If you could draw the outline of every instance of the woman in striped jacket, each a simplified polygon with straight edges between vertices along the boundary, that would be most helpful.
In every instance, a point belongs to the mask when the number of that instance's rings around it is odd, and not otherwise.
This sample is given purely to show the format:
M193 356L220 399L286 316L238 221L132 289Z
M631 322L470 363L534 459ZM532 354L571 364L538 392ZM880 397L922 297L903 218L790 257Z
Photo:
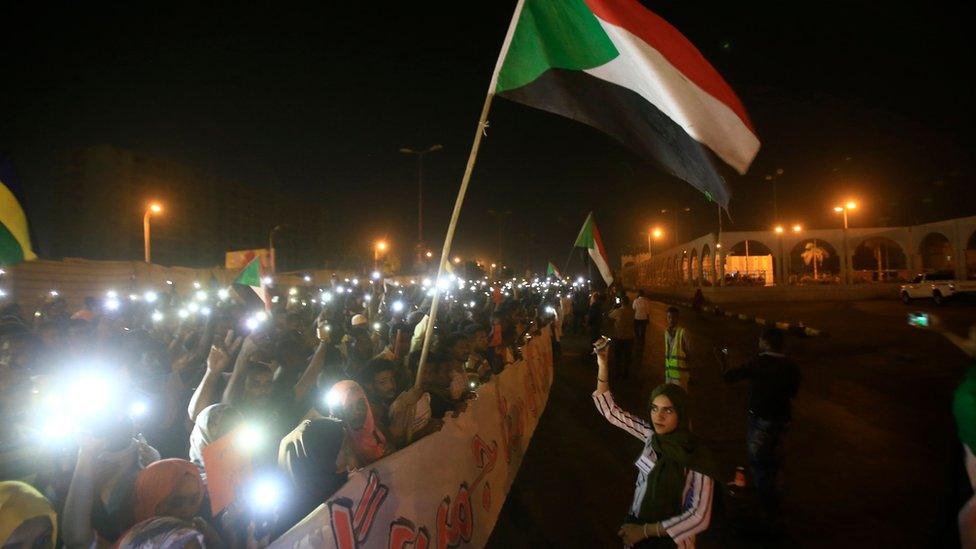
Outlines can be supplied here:
M612 424L624 430L642 441L644 447L636 463L638 474L634 498L626 521L618 533L626 545L643 548L670 547L695 548L695 536L708 528L711 515L715 469L709 451L699 444L689 429L687 394L679 386L672 384L660 385L652 391L650 406L650 422L623 410L617 406L610 391L606 347L598 352L598 369L597 389L592 395L598 410Z

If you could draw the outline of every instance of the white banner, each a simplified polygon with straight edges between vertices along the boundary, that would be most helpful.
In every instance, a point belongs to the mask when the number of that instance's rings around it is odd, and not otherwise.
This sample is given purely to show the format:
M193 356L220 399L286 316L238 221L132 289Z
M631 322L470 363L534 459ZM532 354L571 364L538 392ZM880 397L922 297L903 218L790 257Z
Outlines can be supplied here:
M347 483L326 502L272 544L271 548L335 548L444 549L465 545L480 547L486 544L548 399L553 369L550 329L546 328L523 348L523 360L506 367L502 373L478 389L478 396L458 419L446 417L442 430L351 474Z

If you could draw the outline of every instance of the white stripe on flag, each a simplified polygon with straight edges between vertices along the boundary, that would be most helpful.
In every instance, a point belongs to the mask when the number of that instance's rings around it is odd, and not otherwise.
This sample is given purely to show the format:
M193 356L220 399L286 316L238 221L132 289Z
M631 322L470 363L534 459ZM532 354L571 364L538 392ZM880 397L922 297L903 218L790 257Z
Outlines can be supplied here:
M584 71L591 75L633 91L652 104L677 123L693 138L709 147L712 151L740 173L745 173L760 147L758 139L733 110L691 81L668 61L661 53L627 30L597 18L605 31L621 54L606 64Z

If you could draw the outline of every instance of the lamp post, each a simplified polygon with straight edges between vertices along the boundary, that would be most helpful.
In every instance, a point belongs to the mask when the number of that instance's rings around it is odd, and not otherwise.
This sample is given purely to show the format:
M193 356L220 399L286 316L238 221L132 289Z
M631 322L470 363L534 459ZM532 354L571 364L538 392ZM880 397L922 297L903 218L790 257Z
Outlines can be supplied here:
M378 270L380 253L385 252L388 246L384 240L380 240L375 243L374 248L374 270Z
M678 246L678 214L680 210L687 213L691 211L690 207L681 208L665 209L660 210L662 214L672 213L673 219L672 231L673 241L673 246L676 247Z
M785 172L783 168L778 168L774 174L765 175L765 180L772 184L773 192L773 223L779 223L778 212L777 182L777 181Z
M418 205L418 228L417 247L418 261L422 261L420 255L423 249L423 179L423 159L426 154L439 151L443 149L442 144L435 144L423 150L416 150L405 147L400 149L400 153L410 155L416 155L418 160L417 165Z
M276 251L274 243L274 238L276 233L281 229L281 225L277 225L269 232L269 246L271 273L272 275L276 273Z
M150 217L153 213L158 214L162 212L162 207L160 204L153 202L147 208L144 215L144 257L146 264L151 263L150 225Z
M843 215L843 252L844 256L842 265L844 270L844 278L845 284L850 284L851 281L850 274L848 234L849 222L849 211L855 210L857 206L856 202L849 200L844 205L834 207L834 211Z

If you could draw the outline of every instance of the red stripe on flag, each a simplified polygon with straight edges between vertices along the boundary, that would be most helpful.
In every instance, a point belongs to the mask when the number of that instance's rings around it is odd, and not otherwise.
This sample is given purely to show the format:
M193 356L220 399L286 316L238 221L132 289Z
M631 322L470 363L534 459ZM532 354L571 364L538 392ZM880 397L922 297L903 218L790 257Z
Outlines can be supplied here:
M716 70L704 57L694 44L669 23L634 0L584 0L596 16L609 23L623 28L644 41L663 55L676 68L689 79L705 91L729 107L755 135L756 132L743 105L733 90Z
M600 255L609 268L610 263L601 238L599 231L594 221L591 227L594 243Z

